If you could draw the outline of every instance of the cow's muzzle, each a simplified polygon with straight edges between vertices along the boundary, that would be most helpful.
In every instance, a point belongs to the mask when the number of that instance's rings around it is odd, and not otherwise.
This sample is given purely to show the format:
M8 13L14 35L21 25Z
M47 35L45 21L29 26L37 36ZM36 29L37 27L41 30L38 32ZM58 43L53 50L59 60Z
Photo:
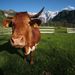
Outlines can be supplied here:
M14 38L13 36L10 40L11 45L17 48L23 48L25 45L25 41L24 37Z

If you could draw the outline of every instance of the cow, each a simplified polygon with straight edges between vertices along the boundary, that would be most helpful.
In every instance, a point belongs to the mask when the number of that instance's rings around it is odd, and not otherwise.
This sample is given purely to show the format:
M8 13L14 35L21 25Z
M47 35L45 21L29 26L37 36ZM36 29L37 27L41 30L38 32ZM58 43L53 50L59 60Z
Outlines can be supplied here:
M3 21L3 26L7 27L10 26L12 27L12 34L10 40L11 45L16 48L23 48L24 50L24 60L26 63L26 59L29 54L30 54L30 64L31 64L35 63L33 61L33 54L40 40L41 36L39 28L40 23L41 25L41 20L39 19L38 18L43 11L45 9L43 8L42 7L41 11L34 15L31 15L26 12L18 12L12 17L8 17L4 20Z

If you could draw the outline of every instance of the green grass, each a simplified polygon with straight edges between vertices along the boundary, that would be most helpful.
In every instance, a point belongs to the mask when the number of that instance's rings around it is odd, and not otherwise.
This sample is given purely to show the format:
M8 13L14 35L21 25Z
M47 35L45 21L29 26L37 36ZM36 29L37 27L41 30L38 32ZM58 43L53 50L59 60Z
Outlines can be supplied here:
M4 75L47 75L51 73L51 75L75 75L75 34L59 33L60 34L56 33L52 33L54 34L41 34L41 40L38 46L36 52L35 50L34 61L35 61L34 65L30 65L29 63L25 64L22 57L17 53L17 49L12 48L8 42L8 41L10 37L10 35L8 34L1 34L0 37L0 74L2 73ZM22 51L21 54L23 55Z
M67 28L65 27L59 26L55 28L55 32L58 33L67 33Z

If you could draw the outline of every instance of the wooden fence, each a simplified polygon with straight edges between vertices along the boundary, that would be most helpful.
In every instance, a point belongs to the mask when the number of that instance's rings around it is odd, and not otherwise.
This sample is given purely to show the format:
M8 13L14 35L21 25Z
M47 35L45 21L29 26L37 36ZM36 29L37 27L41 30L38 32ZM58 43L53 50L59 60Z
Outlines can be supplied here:
M67 33L75 33L75 28L67 28Z
M56 32L56 28L54 27L47 26L44 26L40 27L41 34L42 33L55 33ZM12 33L12 29L10 28L6 28L0 27L0 35L7 34L11 34ZM66 28L66 33L75 33L75 28ZM61 30L61 29L60 28L60 30ZM57 33L58 33L58 32L57 31ZM61 32L60 31L60 33L61 33ZM63 33L64 33L64 32L63 31Z
M40 28L41 33L54 33L55 31L55 27L45 26L41 27Z
M50 26L42 26L42 27L40 27L40 31L41 31L41 33L55 33L56 32L56 28L55 27L50 27ZM66 28L66 33L75 33L75 28ZM64 33L64 30L61 31ZM59 32L62 33L59 31ZM61 29L60 29L61 30Z

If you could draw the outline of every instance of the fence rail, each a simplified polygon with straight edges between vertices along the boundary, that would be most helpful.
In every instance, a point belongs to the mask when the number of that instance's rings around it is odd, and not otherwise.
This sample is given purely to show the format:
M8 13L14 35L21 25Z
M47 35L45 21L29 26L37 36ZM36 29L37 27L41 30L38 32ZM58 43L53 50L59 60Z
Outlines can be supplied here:
M40 32L43 33L53 33L57 32L55 27L46 26L48 27L44 26L41 26L43 27L40 27ZM13 29L9 28L4 28L0 27L0 35L9 34L13 33L12 32L11 30ZM66 33L75 33L75 28L66 28ZM61 30L61 29L60 28L60 30ZM61 33L61 32L60 31L60 33ZM63 31L63 33L64 33L64 32Z
M75 28L67 28L67 33L75 33Z
M40 32L43 33L54 33L55 31L55 27L46 26L42 26L41 28L40 26Z
M40 29L40 32L43 33L54 33L55 31L55 29Z
M47 26L47 28L45 25L44 27L40 27L41 34L42 33L55 33L56 32L56 28L54 27ZM66 28L66 33L75 33L75 28ZM60 32L62 31L64 34L64 30L60 29L59 33Z

